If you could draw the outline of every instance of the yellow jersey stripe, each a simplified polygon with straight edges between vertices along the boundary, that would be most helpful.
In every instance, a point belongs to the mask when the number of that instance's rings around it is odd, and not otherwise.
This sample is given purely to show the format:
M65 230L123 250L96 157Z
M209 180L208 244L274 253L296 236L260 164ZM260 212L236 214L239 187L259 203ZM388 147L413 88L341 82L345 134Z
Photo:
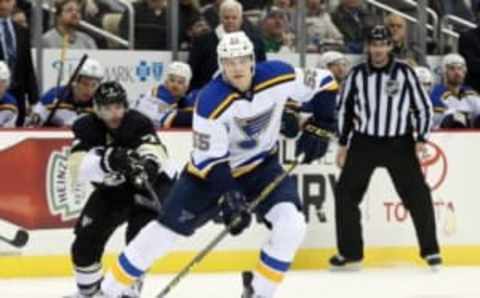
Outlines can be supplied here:
M124 285L128 286L132 285L135 281L135 278L129 275L120 267L119 262L120 261L115 261L112 267L112 273L114 277L116 280Z
M233 102L233 101L239 97L239 94L237 93L232 93L224 99L220 105L210 114L209 119L216 119L217 117L223 113L223 111L227 109Z
M261 262L259 262L255 270L257 272L264 277L269 280L275 283L281 283L284 277L284 274L276 271L266 266Z
M337 80L335 80L331 81L328 85L327 83L326 87L322 88L322 91L337 91L339 88L339 86L337 82L335 81Z
M0 110L10 110L14 112L17 112L18 110L16 105L12 104L0 104Z
M213 167L214 166L220 163L227 161L227 159L223 158L225 159L220 159L214 162L213 162L203 169L200 169L198 168L190 161L187 166L187 170L189 173L194 175L202 179L206 179L206 178Z
M281 75L261 83L254 88L254 92L259 92L284 82L291 81L295 79L295 75L296 74L293 73L289 74Z

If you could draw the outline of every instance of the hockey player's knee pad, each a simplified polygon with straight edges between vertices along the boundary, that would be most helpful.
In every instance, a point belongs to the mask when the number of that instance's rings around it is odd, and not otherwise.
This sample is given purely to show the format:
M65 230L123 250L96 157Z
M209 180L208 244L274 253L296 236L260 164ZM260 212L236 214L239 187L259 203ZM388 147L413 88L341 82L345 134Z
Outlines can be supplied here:
M292 258L303 240L306 232L306 223L304 215L300 212L298 210L294 204L290 203L281 203L276 205L267 213L266 218L272 225L272 233L269 247L266 249L268 253L279 258L287 260Z

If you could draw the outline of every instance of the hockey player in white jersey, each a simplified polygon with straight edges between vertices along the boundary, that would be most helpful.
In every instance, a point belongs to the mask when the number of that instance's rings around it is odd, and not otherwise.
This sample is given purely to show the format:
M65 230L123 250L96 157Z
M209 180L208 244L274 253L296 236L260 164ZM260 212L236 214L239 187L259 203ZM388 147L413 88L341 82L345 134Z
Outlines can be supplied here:
M15 127L15 125L18 113L17 105L15 97L6 91L10 85L11 74L7 64L0 60L0 128L11 128Z
M134 108L146 115L152 120L156 128L187 127L192 127L193 108L196 96L198 91L194 90L187 94L192 76L192 72L190 66L184 62L175 61L168 65L165 74L165 79L164 83L153 89L151 93L143 96L138 99Z
M269 61L255 65L252 41L242 32L224 34L217 48L221 75L215 78L202 89L196 104L193 123L194 145L190 161L164 203L158 220L151 221L127 247L119 257L102 283L102 292L97 297L116 297L148 269L154 261L168 252L180 236L191 236L196 229L215 216L220 211L226 224L230 223L234 216L241 216L241 222L229 231L233 234L239 234L250 225L251 215L246 210L246 205L277 177L284 172L278 160L277 149L283 108L288 98L304 102L312 98L316 93L323 93L328 99L338 86L329 71L315 69L304 72L280 61ZM287 176L266 199L259 204L255 211L270 230L268 238L263 244L255 271L242 273L244 285L243 298L271 298L284 277L305 234L306 226L295 178ZM323 156L326 152L329 140L329 131L333 126L333 110L323 111L321 97L316 97L317 104L314 109L314 116L306 124L296 144L296 155L305 155L304 162L308 163Z
M480 95L474 89L464 84L465 78L467 71L467 66L465 60L461 55L453 53L445 56L442 61L443 82L434 87L431 96L434 109L434 128L468 128L476 125L474 123L479 123L480 109Z
M33 108L33 115L29 121L31 126L51 126L60 127L71 126L78 117L85 114L93 112L93 96L104 76L104 70L100 63L96 60L88 58L85 62L71 86L65 86L53 87L43 95L41 99ZM51 119L50 123L45 123L54 108L59 100L61 100Z

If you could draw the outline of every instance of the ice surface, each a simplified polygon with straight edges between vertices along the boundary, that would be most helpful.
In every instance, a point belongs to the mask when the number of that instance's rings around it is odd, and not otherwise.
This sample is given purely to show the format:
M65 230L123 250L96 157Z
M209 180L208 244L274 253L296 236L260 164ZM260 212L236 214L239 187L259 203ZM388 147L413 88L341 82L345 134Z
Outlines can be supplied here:
M480 298L480 267L444 267L439 273L432 273L425 268L411 267L400 267L384 269L365 269L359 272L344 273L324 271L298 271L290 272L278 292L276 298L442 298ZM241 289L240 273L226 273L224 274L192 274L185 278L167 297L173 298L239 298ZM58 298L74 292L74 279L70 278L12 279L0 279L0 298ZM153 298L170 279L172 275L149 275L142 298Z

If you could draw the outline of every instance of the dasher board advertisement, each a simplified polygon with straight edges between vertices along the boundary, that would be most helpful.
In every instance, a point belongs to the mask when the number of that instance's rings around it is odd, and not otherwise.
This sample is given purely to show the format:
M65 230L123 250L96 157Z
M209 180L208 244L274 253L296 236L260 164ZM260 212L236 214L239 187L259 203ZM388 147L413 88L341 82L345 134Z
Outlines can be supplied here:
M19 246L0 239L0 254L6 256L34 257L42 258L61 257L62 261L55 264L69 263L68 255L73 238L72 228L92 188L87 186L79 191L73 191L66 165L72 135L68 130L19 131L0 131L0 163L2 167L0 174L0 236L7 239L25 240L19 231L26 231L29 237L24 245ZM428 155L422 162L422 168L433 195L438 234L442 247L447 254L445 261L452 264L480 262L479 254L469 253L480 248L479 217L480 203L477 192L479 160L477 149L480 145L480 132L463 132L459 133L434 133L428 147ZM333 143L325 157L311 164L298 167L294 174L298 182L298 190L304 202L304 213L308 222L308 232L297 259L297 268L317 268L325 266L327 253L333 253L335 246L334 203L333 191L340 172L334 163L337 146ZM380 256L398 257L402 260L410 260L417 255L417 241L409 213L400 201L385 170L377 168L362 206L364 235L368 258L370 250L376 252L369 255L389 260ZM258 248L265 239L267 228L257 223L239 237L229 237L215 249L212 261L206 270L240 268L256 255ZM167 147L171 157L181 169L188 159L191 148L192 135L190 131L162 131L158 134ZM177 252L184 253L178 258L185 258L202 248L224 227L218 223L210 223L198 231L193 237L181 240ZM107 246L107 252L118 253L124 246L124 229L119 229ZM282 141L280 145L279 158L285 165L293 160L293 143ZM12 276L8 266L1 266L2 262L13 261L7 257L0 259L0 276ZM236 262L230 263L222 262L221 253L231 253ZM69 274L68 267L62 266L58 274Z

